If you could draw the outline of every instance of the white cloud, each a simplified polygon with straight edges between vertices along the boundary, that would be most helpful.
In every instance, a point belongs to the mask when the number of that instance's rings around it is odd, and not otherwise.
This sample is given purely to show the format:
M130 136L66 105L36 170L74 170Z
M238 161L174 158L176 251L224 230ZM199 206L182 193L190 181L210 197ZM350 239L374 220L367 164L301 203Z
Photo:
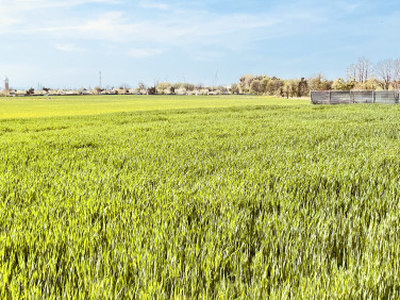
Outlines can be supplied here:
M163 3L158 3L147 1L139 4L139 7L153 9L164 10L168 10L170 9L170 5Z
M0 12L6 12L21 13L26 11L41 10L48 8L61 7L73 7L86 4L100 3L107 4L117 4L122 2L115 0L70 0L66 1L62 0L0 0Z
M325 30L324 24L328 24L331 12L340 10L336 2L327 8L318 6L310 8L311 3L304 5L297 3L288 3L272 7L261 12L247 13L230 13L209 11L198 9L193 9L182 12L181 8L189 7L182 4L174 4L173 9L171 5L162 2L146 1L139 2L136 10L131 10L123 5L116 11L107 6L89 13L81 13L76 9L56 9L62 7L71 8L84 4L110 4L123 3L122 0L12 0L0 0L0 11L9 9L7 15L14 15L18 17L9 19L0 18L0 34L10 33L30 35L34 38L39 37L51 42L67 39L72 42L66 45L58 43L52 46L63 51L83 51L75 45L80 42L90 40L120 48L120 53L127 53L132 57L147 57L160 54L160 50L156 51L147 45L153 45L157 49L169 49L177 46L187 52L194 48L200 48L195 55L201 59L219 59L212 53L208 53L203 49L204 55L197 56L203 45L214 47L222 54L224 49L233 51L247 49L251 43L286 36L293 36L307 32L320 32ZM168 15L162 18L155 17L143 8L168 10ZM351 11L357 9L357 4L344 5L344 10ZM34 9L40 16L30 13ZM137 48L137 43L143 46ZM132 51L125 50L133 47ZM11 10L15 14L8 14ZM56 13L50 13L54 9Z
M65 44L59 44L53 43L52 45L55 49L66 52L81 52L86 51L83 49L78 47L74 44L67 43Z
M257 15L242 14L219 16L214 16L203 13L183 16L179 14L163 19L155 19L137 20L127 13L122 11L112 11L90 18L75 20L69 24L68 21L63 20L64 24L60 25L54 21L50 25L33 27L29 26L19 29L19 33L30 34L41 34L47 37L92 40L125 43L131 43L137 41L156 43L161 45L172 46L180 46L199 43L202 44L217 44L222 46L226 45L229 40L229 35L237 36L237 39L229 41L239 43L244 37L251 38L245 33L252 31L263 30L263 35L266 36L277 31L282 23L282 20L264 15Z
M23 18L18 17L6 16L2 14L1 13L0 20L0 34L3 34L8 33L13 30L14 27L19 25L20 24L24 24L24 22Z
M290 11L277 15L275 11L260 13L237 14L220 13L194 9L183 12L179 10L172 10L166 18L156 18L140 10L140 7L164 10L170 10L171 6L162 2L144 1L139 2L139 11L122 10L118 11L108 10L104 8L97 11L80 15L69 10L64 11L57 9L53 15L51 9L63 7L71 8L83 4L105 3L109 4L124 3L120 0L16 0L0 0L0 11L6 11L6 15L13 15L18 17L5 21L0 17L0 34L4 33L38 35L49 39L67 38L76 40L87 39L104 42L132 43L138 40L145 42L157 43L166 46L182 46L192 44L218 45L229 49L235 43L239 46L256 39L273 37L280 33L292 22L313 22L312 11L302 18L302 12L294 13ZM185 4L175 4L173 8L183 8ZM36 10L37 15L29 13L33 10Z

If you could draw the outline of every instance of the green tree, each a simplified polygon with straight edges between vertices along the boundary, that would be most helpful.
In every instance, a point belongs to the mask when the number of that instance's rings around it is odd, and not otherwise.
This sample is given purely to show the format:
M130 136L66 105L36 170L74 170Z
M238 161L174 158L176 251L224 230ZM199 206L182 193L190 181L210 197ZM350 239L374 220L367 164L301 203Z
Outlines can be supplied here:
M158 92L157 91L156 87L151 87L147 88L147 94L150 95L154 95Z
M333 82L332 81L325 78L325 76L320 73L316 76L308 79L308 83L310 90L331 90Z
M266 88L267 88L269 81L270 83L271 78L267 76L264 76L261 81L262 84L264 88L264 92L266 92Z
M252 81L254 80L255 76L250 74L246 75L245 75L241 77L240 78L240 83L239 81L240 89L243 91L241 92L248 93L250 90L250 86Z
M171 84L167 82L161 82L163 83L159 83L156 88L157 89L157 93L162 94L168 93L170 92Z
M257 79L256 79L252 81L250 87L250 92L254 94L263 94L264 92L264 87L261 81Z
M298 92L298 80L294 79L284 80L284 87L283 89L287 97L296 97Z
M297 84L297 97L308 96L309 94L309 89L307 80L303 77L302 77Z
M231 93L234 94L239 94L240 90L240 88L239 84L234 83L234 84L231 85Z
M33 95L35 91L33 88L28 89L30 90L26 90L26 95L29 96Z
M268 82L266 89L267 94L270 95L282 96L283 94L284 81L274 76Z
M356 85L356 81L354 79L348 80L347 81L342 78L339 78L335 80L332 85L332 89L337 90L349 90L353 89Z

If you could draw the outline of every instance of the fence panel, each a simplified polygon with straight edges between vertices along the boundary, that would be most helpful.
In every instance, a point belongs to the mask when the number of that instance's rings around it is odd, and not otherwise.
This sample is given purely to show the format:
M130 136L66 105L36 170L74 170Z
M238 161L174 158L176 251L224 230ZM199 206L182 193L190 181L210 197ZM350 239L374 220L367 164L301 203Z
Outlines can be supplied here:
M312 104L340 104L363 103L371 103L394 104L399 104L399 91L334 91L311 91L310 95Z
M374 95L375 92L373 91L353 91L351 92L352 102L355 103L374 103L375 96Z
M328 91L311 91L311 103L314 104L329 104L330 102L330 92Z
M400 103L399 102L399 95L397 91L377 91L375 95L375 103L392 104Z
M333 104L350 104L351 102L350 95L350 91L331 91L331 99L330 103Z

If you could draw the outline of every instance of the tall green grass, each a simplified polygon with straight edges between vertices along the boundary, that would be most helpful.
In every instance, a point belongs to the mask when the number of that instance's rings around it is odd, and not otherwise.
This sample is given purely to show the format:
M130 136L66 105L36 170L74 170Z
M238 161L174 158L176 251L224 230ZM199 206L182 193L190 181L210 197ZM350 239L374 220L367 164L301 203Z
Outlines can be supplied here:
M0 120L0 294L2 298L42 298L46 297L85 298L289 298L398 298L400 294L400 209L399 108L395 106L367 105L341 106L275 105L120 113L95 116Z
M273 97L249 96L245 95L241 96L165 96L158 95L154 96L120 95L101 95L99 96L62 96L40 97L16 97L0 98L0 119L25 118L56 117L94 115L123 112L146 111L183 109L216 108L239 107L249 105L285 105L308 104L310 100L286 99Z

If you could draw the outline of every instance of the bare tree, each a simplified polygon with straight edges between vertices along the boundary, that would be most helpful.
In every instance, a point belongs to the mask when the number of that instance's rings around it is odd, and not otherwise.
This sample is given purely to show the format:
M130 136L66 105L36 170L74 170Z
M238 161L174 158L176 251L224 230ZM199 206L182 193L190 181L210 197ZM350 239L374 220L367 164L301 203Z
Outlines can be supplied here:
M370 75L371 63L369 60L363 57L361 59L360 57L357 64L359 76L359 82L360 82L364 85L368 79L369 75Z
M138 88L141 90L145 90L146 89L146 85L142 82L139 82L138 84Z
M356 80L357 76L357 69L356 64L352 64L347 67L347 79L350 80Z
M400 88L400 59L395 59L393 62L393 80L394 88L395 88L399 90Z
M377 64L376 64L374 69L376 74L378 78L379 84L384 90L388 90L390 86L391 82L394 77L394 71L393 73L394 67L394 61L391 59L388 59L381 61Z
M359 58L357 63L350 65L347 69L347 76L349 81L352 80L356 80L357 82L362 84L362 86L365 86L365 83L368 81L371 71L372 64L369 60L363 57L362 57L360 58Z
M200 91L200 89L201 91L204 87L202 83L198 83L195 87L196 89Z

